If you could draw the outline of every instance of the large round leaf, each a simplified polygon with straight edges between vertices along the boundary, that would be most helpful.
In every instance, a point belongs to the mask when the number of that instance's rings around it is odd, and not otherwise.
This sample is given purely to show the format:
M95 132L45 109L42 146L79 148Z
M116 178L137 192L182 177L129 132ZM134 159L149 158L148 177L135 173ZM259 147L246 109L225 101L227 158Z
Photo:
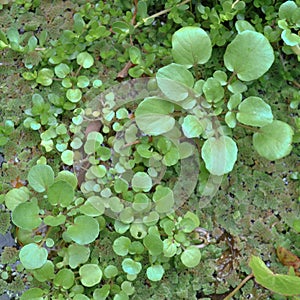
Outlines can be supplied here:
M194 78L191 72L188 71L184 66L177 64L172 63L172 64L166 66L159 69L156 76L158 86L161 90L167 97L173 101L181 101L187 98L189 94L189 90L193 87L194 83Z
M28 180L29 184L35 191L40 192L40 193L45 191L49 186L53 184L54 180L54 173L51 167L47 165L34 165L30 170L28 174Z
M88 259L90 255L90 249L87 247L82 245L72 244L68 247L67 251L68 263L71 268L77 268L80 264L84 264Z
M81 279L82 284L87 287L89 287L93 286L97 284L101 281L102 277L102 272L100 268L97 264L86 264L81 267L80 266L79 272Z
M262 34L257 32L246 30L237 35L233 41L228 45L224 55L224 61L226 68L230 71L237 73L238 79L245 81L249 81L254 80L258 78L268 71L272 64L274 60L274 55L273 50L269 42L266 37Z
M59 205L63 207L66 207L72 203L74 196L74 191L72 187L68 182L64 181L61 180L56 182L52 185L49 187L47 195L48 195L48 201L53 205Z
M178 30L173 34L172 41L172 54L174 59L176 63L184 65L188 68L192 67L193 65L206 63L209 59L211 55L212 50L211 41L207 33L203 29L196 27L187 26Z
M253 135L253 143L254 147L259 154L264 157L270 160L274 160L279 159L287 155L291 152L292 148L291 144L293 137L293 130L288 124L281 121L276 120L271 123L265 126L260 128L260 130Z
M204 142L201 152L202 157L205 163L206 168L211 174L220 176L229 172L232 170L237 158L237 154L238 150L236 144L230 137L226 136L222 136L218 138L211 137Z
M174 110L174 105L171 103L157 98L151 97L152 98L147 98L140 103L135 112L136 122L139 128L145 133L151 135L159 135L165 133L169 131L174 127L175 123L175 119L170 115Z
M12 220L15 225L19 227L24 229L31 230L38 227L41 223L42 221L40 217L39 216L39 210L40 210L37 204L35 203L30 202L26 202L18 205L14 210L12 214Z
M34 243L31 243L26 245L20 250L19 257L22 264L26 269L36 269L40 268L46 263L47 259L48 253L46 249L38 246L38 245Z
M181 260L183 264L189 268L191 268L196 267L199 263L201 259L201 254L200 249L194 246L189 246L189 247L185 249L183 253L181 255Z
M258 97L251 96L242 101L238 107L238 112L236 115L237 120L242 123L248 125L261 127L272 122L273 120L273 116L272 112L271 107L260 98Z
M81 245L89 244L95 240L99 234L99 223L93 218L89 216L79 216L74 219L74 225L70 225L67 229L67 234L72 240Z

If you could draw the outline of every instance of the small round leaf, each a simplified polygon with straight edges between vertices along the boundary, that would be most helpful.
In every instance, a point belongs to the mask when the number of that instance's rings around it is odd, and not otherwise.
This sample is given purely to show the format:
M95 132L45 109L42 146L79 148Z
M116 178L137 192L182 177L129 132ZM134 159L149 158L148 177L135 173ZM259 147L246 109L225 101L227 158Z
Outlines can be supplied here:
M193 246L188 246L181 255L181 257L180 257L183 264L189 268L191 268L196 267L199 263L201 259L201 253L199 249L197 247Z
M81 267L80 266L79 272L81 279L82 284L87 287L91 287L97 284L101 281L102 277L102 272L100 268L97 264L86 264Z
M148 267L146 273L149 280L154 281L160 281L162 278L164 274L164 268L160 265L155 265Z
M77 55L77 61L78 65L80 65L84 68L89 68L94 64L94 60L92 56L87 52L82 52Z
M135 173L132 179L132 187L134 191L139 192L143 191L146 192L150 191L150 190L152 187L152 180L150 176L147 173L143 172L138 172L136 173Z

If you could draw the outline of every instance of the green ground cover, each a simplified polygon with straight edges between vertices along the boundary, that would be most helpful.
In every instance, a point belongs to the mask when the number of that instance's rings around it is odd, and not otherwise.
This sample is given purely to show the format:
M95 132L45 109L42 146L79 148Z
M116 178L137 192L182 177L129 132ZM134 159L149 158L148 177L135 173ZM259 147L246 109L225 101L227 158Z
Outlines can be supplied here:
M0 173L0 299L114 299L300 299L300 232L299 163L300 119L299 114L300 92L300 2L263 0L247 1L206 1L148 0L84 1L0 0Z

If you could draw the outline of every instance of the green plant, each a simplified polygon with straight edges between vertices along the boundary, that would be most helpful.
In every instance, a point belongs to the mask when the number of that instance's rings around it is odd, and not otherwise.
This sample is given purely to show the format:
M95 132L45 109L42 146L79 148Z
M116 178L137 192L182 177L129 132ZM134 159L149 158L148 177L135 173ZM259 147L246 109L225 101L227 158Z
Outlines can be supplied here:
M22 245L19 253L12 255L21 261L19 270L26 279L26 291L20 299L44 298L57 299L162 299L193 299L228 293L249 270L245 262L253 250L269 253L273 251L272 239L285 240L299 248L292 230L298 231L296 202L290 203L286 198L285 181L296 186L297 172L287 174L294 165L297 148L291 145L299 141L299 125L297 120L298 92L284 80L297 84L297 69L287 47L281 53L277 11L283 21L285 5L271 1L214 1L213 5L188 1L150 1L92 1L82 4L77 1L54 5L54 9L63 11L63 20L44 4L47 21L29 22L33 9L38 14L43 7L36 1L19 1L8 6L6 12L24 14L1 33L0 42L4 60L16 56L24 63L19 79L30 95L23 124L14 124L18 131L2 133L6 142L3 186L14 185L0 200L10 213L18 242ZM253 282L249 280L241 290L242 295L269 296L269 292L260 288L256 294ZM291 19L287 18L288 30L297 30L296 15ZM12 271L6 265L2 284L5 288ZM129 76L137 79L115 85L115 78L121 81ZM20 130L28 139L18 141ZM10 251L6 249L4 257L8 264ZM279 177L273 178L270 173L280 171ZM271 201L268 188L275 191ZM212 198L222 184L217 199ZM283 89L279 97L272 92ZM252 148L271 162L259 157ZM285 109L289 106L293 109L292 114ZM248 242L240 241L246 234ZM280 97L288 100L288 106ZM253 132L252 145L249 138Z

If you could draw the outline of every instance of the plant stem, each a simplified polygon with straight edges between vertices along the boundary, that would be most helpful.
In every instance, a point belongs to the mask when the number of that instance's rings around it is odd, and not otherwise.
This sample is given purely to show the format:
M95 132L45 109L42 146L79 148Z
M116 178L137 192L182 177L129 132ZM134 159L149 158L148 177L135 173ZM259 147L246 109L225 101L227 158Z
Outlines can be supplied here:
M139 27L142 24L146 22L150 19L158 17L164 14L169 12L173 8L170 8L163 10L148 17L143 19L142 22L138 22L134 27L135 28ZM180 6L189 2L190 2L190 0L186 0L176 5L176 7Z
M242 287L247 281L254 277L253 273L252 273L246 277L231 293L226 296L223 300L230 300Z

